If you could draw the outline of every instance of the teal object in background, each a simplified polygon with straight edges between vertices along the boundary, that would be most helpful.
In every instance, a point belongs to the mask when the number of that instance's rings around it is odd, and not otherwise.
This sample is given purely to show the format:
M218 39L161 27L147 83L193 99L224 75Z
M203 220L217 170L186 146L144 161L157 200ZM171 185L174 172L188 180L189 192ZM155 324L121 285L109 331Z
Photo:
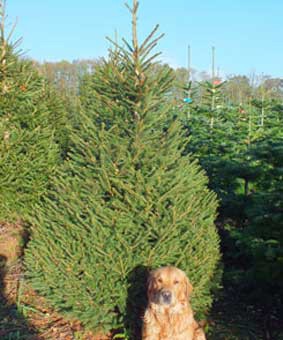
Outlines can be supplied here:
M192 99L190 98L184 98L183 100L184 102L189 104L192 103Z

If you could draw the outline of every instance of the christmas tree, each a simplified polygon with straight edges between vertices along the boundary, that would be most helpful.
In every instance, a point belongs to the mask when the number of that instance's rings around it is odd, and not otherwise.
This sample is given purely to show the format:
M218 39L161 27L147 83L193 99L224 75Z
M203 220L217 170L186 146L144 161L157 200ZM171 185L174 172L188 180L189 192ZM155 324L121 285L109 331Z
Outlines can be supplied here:
M12 220L16 218L25 218L30 212L34 205L46 190L49 179L59 161L60 149L59 127L65 119L65 111L55 104L51 105L47 97L51 90L41 76L35 71L31 62L23 59L19 47L20 40L12 41L13 29L7 33L5 27L5 3L0 1L0 107L0 220Z
M55 176L53 188L37 208L37 214L33 222L33 234L26 253L26 268L34 288L44 295L58 310L80 320L91 329L108 330L132 326L131 320L141 322L142 308L136 307L144 304L146 286L144 280L149 269L168 264L176 265L186 271L194 287L193 306L197 312L204 313L212 303L211 288L216 285L214 276L219 256L218 236L214 226L217 204L215 194L208 190L206 177L197 162L183 155L187 141L180 122L172 113L174 108L168 104L167 93L172 85L171 69L157 68L153 50L161 36L155 37L158 25L140 45L136 30L138 2L134 0L132 9L128 6L132 15L132 43L125 42L123 48L115 42L107 60L81 83L82 110L77 128L72 134L72 148L67 160Z

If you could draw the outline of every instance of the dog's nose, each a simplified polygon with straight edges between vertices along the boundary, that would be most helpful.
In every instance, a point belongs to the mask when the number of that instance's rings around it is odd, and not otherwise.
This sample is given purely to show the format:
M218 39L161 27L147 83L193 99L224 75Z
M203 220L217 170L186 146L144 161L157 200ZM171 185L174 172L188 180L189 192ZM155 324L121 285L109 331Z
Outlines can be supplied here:
M171 302L172 295L170 291L164 290L161 294L164 301L164 302L169 303Z

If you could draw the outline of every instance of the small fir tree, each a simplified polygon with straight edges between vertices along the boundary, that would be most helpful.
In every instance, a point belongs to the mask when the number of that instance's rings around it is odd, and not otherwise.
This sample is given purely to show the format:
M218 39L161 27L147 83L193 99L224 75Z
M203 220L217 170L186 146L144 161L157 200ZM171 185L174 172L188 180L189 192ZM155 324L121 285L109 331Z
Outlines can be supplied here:
M83 111L77 128L72 135L72 149L66 162L56 175L53 188L42 204L37 207L37 215L33 222L33 233L25 257L28 274L35 289L46 296L58 310L80 320L90 328L108 330L121 327L131 328L131 319L141 323L142 310L134 306L141 306L146 295L144 278L149 269L168 264L173 264L185 270L194 286L193 304L196 311L202 313L208 309L212 302L211 287L216 284L213 279L219 257L218 236L214 226L217 204L215 194L207 189L207 179L197 163L188 156L183 156L185 141L181 124L172 113L172 106L168 104L167 92L172 84L171 70L162 68L156 72L155 54L151 53L160 37L154 38L157 28L139 46L137 38L136 25L138 4L136 0L130 10L132 14L132 43L124 42L125 46L121 47L114 43L114 47L109 56L92 76L86 78L81 87L81 98Z

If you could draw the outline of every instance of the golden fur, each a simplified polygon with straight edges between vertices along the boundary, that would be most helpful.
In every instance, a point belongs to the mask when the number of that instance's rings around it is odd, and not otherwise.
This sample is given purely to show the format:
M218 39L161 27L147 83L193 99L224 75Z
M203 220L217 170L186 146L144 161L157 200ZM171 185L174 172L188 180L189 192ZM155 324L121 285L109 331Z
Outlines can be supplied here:
M193 288L184 272L175 267L169 266L160 268L152 272L149 278L148 285L148 306L145 312L143 323L142 340L206 340L205 334L194 319L193 312L189 303L189 298Z

